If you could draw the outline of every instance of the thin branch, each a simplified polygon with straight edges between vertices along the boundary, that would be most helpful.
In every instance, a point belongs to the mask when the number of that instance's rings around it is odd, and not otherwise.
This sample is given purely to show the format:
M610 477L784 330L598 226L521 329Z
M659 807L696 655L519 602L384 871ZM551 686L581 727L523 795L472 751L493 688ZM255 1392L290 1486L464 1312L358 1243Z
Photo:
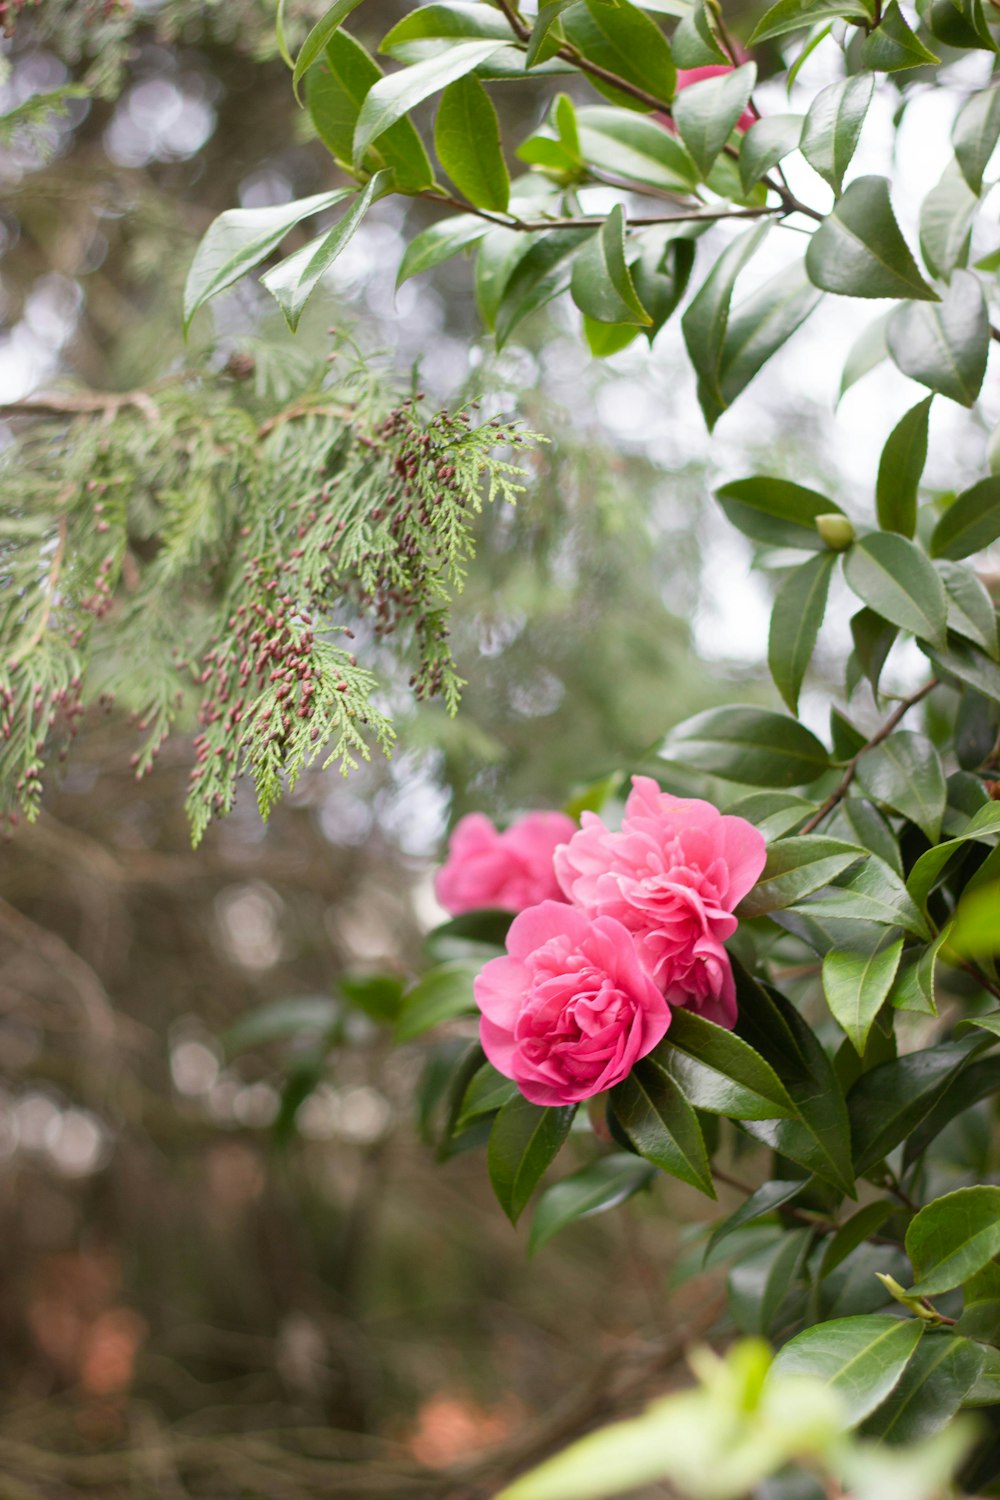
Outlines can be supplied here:
M801 828L800 834L804 835L812 832L843 800L856 776L858 763L862 756L885 741L895 729L909 710L925 698L939 683L935 676L914 693L900 703L883 725L857 752L847 764L841 781L817 811Z
M475 215L501 227L522 232L538 232L555 229L600 228L605 222L605 215L551 217L529 220L506 218L481 210L450 195L426 189L419 196ZM675 214L635 216L628 219L629 226L637 228L650 227L674 223L707 222L734 219L758 218L779 215L785 212L784 207L773 206L727 209L701 209Z

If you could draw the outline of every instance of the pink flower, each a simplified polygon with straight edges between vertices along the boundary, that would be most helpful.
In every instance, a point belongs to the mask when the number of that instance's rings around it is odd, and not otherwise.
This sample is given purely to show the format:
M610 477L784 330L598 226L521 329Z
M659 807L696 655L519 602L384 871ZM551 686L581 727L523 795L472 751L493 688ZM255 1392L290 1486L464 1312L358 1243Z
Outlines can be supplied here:
M439 903L454 916L478 908L495 907L517 912L546 899L563 900L552 864L555 847L565 842L576 832L577 824L568 816L558 812L536 812L527 815L502 833L484 815L475 813L460 819L451 836L448 860L436 875L435 890Z
M723 944L739 925L731 911L755 884L765 864L765 842L759 831L739 816L724 816L708 802L665 795L650 777L636 776L626 806L621 832L611 832L596 814L584 813L580 830L554 856L560 885L574 905L593 915L612 917L633 934L641 958L671 1004L690 1008L728 1029L736 1023L736 996L730 963Z
M694 68L677 70L675 90L678 94L685 88L691 85L732 71L732 64L720 64L702 65ZM736 131L742 134L754 124L757 117L747 108L741 115L735 127ZM657 116L664 120L671 132L675 133L674 123L665 116Z
M662 992L642 966L631 935L621 923L608 916L593 917L560 902L545 901L516 916L507 936L508 956L490 960L475 980L475 999L482 1013L481 1041L489 1061L504 1075L514 1080L527 1100L540 1105L568 1105L602 1092L624 1079L636 1062L654 1048L668 1029L671 1013Z

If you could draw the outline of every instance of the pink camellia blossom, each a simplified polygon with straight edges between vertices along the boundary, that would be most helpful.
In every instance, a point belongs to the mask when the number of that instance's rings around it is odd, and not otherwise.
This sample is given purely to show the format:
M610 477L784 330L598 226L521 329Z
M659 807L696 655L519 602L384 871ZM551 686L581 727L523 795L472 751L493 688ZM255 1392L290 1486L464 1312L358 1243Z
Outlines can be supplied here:
M475 999L482 1013L480 1038L488 1059L502 1074L514 1080L529 1102L546 1106L573 1104L612 1087L626 1077L635 1063L659 1043L670 1023L670 1009L662 992L641 963L631 933L610 916L594 917L564 903L548 900L523 911L512 924L507 937L507 956L489 961L474 982Z
M580 830L555 853L555 868L564 892L574 905L595 916L611 916L633 934L641 959L672 1005L684 1006L729 1029L736 1023L736 996L730 963L723 944L738 926L732 910L755 884L765 864L765 842L760 832L740 816L724 815L708 802L665 795L650 777L636 776L626 806L621 832L611 832L596 814L584 813Z
M460 819L451 836L448 859L436 875L435 890L439 903L453 915L479 908L493 907L518 912L545 899L564 900L554 872L553 861L554 848L570 839L578 827L574 820L561 812L532 812L501 833L485 815L474 813Z

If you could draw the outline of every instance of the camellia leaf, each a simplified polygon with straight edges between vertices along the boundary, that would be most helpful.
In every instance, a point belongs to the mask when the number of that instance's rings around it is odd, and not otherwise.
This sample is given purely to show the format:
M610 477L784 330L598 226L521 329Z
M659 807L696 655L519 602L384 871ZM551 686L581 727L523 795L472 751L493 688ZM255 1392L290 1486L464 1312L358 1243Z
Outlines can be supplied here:
M951 635L947 650L934 650L929 647L923 648L938 673L952 675L994 702L1000 703L1000 667L992 654L988 655L970 641Z
M475 1013L476 1009L473 991L473 982L480 966L466 962L457 961L440 965L428 971L403 998L402 1009L395 1027L394 1038L397 1043L409 1041L442 1022L466 1014Z
M900 877L891 866L873 854L857 868L839 877L836 884L800 908L812 916L854 920L893 928L898 927L925 939L929 936L927 925Z
M831 1012L860 1056L864 1054L870 1030L876 1016L888 997L901 958L903 939L899 938L894 941L884 941L880 947L861 953L843 949L833 949L824 958L822 972L823 989Z
M722 1242L731 1234L744 1227L770 1215L802 1193L809 1185L809 1179L800 1179L792 1181L772 1180L765 1183L747 1198L744 1203L714 1229L705 1250L706 1261L718 1244Z
M378 50L382 53L398 57L405 62L422 60L410 52L411 45L427 41L467 39L492 37L509 44L512 40L509 24L501 13L472 0L432 0L432 2L407 12L382 39Z
M988 315L981 284L972 272L956 271L943 299L933 304L909 301L894 309L887 323L886 340L893 361L902 372L927 387L967 407L974 404L984 379L990 339Z
M935 1296L960 1285L1000 1253L1000 1186L976 1186L962 1188L937 1199L920 1210L912 1220L906 1232L905 1247L917 1277L911 1293L916 1296Z
M877 694L880 676L889 652L898 635L898 627L885 620L873 610L865 608L851 617L850 625L856 656L862 671Z
M510 181L502 150L498 117L488 93L478 79L469 73L448 85L443 92L435 118L435 147L441 166L458 189L475 207L496 212L507 211L510 193Z
M939 58L925 46L906 21L896 0L892 0L885 10L879 25L866 37L861 49L861 63L864 68L886 72L895 72L941 62Z
M856 150L861 130L873 96L875 81L871 73L861 73L823 88L816 96L807 114L801 137L802 153L810 164L838 195L842 192L844 176Z
M681 324L687 350L699 380L699 398L705 407L701 392L705 391L710 405L705 414L709 421L727 404L720 383L722 360L733 292L740 272L762 243L770 227L763 224L738 237L720 256L682 317Z
M933 847L920 856L913 866L907 879L907 887L915 902L923 907L952 857L964 848L969 841L992 842L995 837L1000 836L1000 802L988 802L976 813L961 834Z
M948 598L948 629L967 637L978 644L991 656L996 658L998 653L997 621L996 610L989 592L977 574L969 567L944 559L938 559L936 566L944 584ZM985 752L975 763L977 767L986 757Z
M499 1203L512 1223L516 1223L542 1176L566 1140L576 1109L575 1105L553 1108L537 1106L518 1095L501 1109L492 1126L487 1147L487 1161L490 1180Z
M905 413L888 438L881 455L876 486L876 505L879 524L883 530L896 532L911 539L916 531L917 493L926 460L929 414L932 396L923 400Z
M184 328L188 329L195 314L206 302L239 280L262 262L275 250L291 229L303 220L332 207L351 195L352 189L342 189L266 208L227 210L214 221L200 243L189 271L184 294Z
M728 1279L728 1299L731 1315L742 1332L749 1335L766 1336L797 1278L813 1239L813 1231L805 1228L785 1232L773 1244L765 1246L749 1257L742 1259L731 1268Z
M335 2L313 27L307 36L295 61L292 82L297 98L301 81L309 69L322 55L328 44L342 23L359 4L361 0L335 0Z
M361 44L342 28L335 32L324 53L324 66L310 69L306 79L306 98L310 116L320 138L334 157L349 167L352 159L354 130L364 101L371 88L383 77L382 69ZM417 192L434 184L434 174L421 138L410 120L403 118L380 138L377 151L366 153L364 167L383 165L392 170L397 189L404 192Z
M355 194L338 223L328 232L318 237L284 260L262 277L262 283L278 303L290 328L295 331L306 302L323 276L346 247L364 218L373 200L390 183L389 171L380 171L371 178L363 190Z
M689 85L680 92L674 104L674 119L681 138L702 176L706 177L745 109L756 80L756 66L752 63L745 63L739 67Z
M653 1165L628 1153L618 1153L602 1158L546 1189L540 1197L533 1217L529 1239L529 1254L533 1254L559 1231L577 1220L599 1214L617 1206L643 1188L654 1178L656 1170Z
M571 277L571 258L592 233L587 228L549 232L532 242L526 252L519 256L504 287L495 315L494 334L497 347L501 348L521 321L566 289Z
M810 239L806 254L806 266L812 282L823 290L864 298L905 298L938 301L938 294L925 282L900 231L891 207L888 179L880 176L865 176L854 180Z
M379 79L365 96L354 132L353 159L355 166L360 165L368 148L419 103L470 72L500 49L503 43L496 39L476 39L456 42L444 52Z
M698 1109L734 1118L768 1119L796 1115L796 1109L786 1089L770 1065L741 1037L679 1006L673 1012L668 1036L651 1055L655 1064L671 1074L690 1103Z
M922 1441L946 1426L962 1405L966 1396L976 1383L984 1367L986 1351L970 1339L951 1333L935 1330L924 1337L896 1387L887 1399L864 1423L863 1434L891 1444L907 1444Z
M667 191L686 192L696 185L698 177L697 169L680 141L655 120L627 111L604 106L590 106L577 111L577 119L580 148L583 159L604 171Z
M839 506L827 496L789 481L767 476L756 476L726 484L715 493L728 521L753 540L770 546L798 548L817 552L826 548L816 528L816 517L826 514L842 514Z
M836 553L825 551L808 560L789 574L776 595L771 616L768 652L768 662L772 677L791 713L797 714L799 693L805 673L811 659L826 608L831 574L836 560Z
M888 347L886 341L886 331L890 314L895 309L891 309L868 324L852 345L842 373L839 392L839 399L856 383L888 357Z
M560 17L567 40L588 59L645 91L666 106L674 96L676 72L669 44L657 24L627 0L619 0L618 4L572 4ZM645 111L647 107L621 91L590 76L589 81L616 104L626 108Z
M671 729L662 751L666 757L728 779L751 785L789 787L812 782L829 767L829 754L817 738L799 722L786 716L750 706L740 705L705 711Z
M783 270L765 283L739 304L729 317L722 347L719 374L719 387L724 407L728 408L768 360L782 347L816 307L822 296L810 283L802 270ZM703 383L698 393L710 429L721 410L716 413L707 389Z
M671 1076L647 1058L635 1065L628 1077L611 1090L610 1099L616 1120L640 1155L664 1171L695 1187L712 1198L716 1197L706 1146L696 1114Z
M947 795L943 771L938 753L927 738L911 731L898 730L859 758L856 773L858 782L872 799L909 818L923 831L930 842L935 843L939 836Z
M861 24L871 23L872 15L861 0L777 0L757 25L748 40L748 45L752 46L759 42L800 29L811 27L828 18L841 18Z
M856 1249L880 1229L893 1212L893 1206L885 1201L866 1204L850 1217L831 1237L825 1248L819 1271L819 1281L823 1280L829 1275Z
M919 236L923 259L932 273L947 280L958 266L964 266L968 258L972 223L979 204L977 196L972 192L954 164L949 164L937 185L926 195L921 206Z
M963 1041L943 1044L911 1053L885 1063L863 1074L851 1087L847 1100L851 1121L856 1169L861 1176L867 1173L915 1130L934 1107L955 1076L964 1070L980 1043Z
M599 230L590 236L574 257L570 285L573 300L583 313L599 322L649 325L652 321L639 300L626 262L625 217L621 204L616 204Z
M977 195L981 192L984 172L1000 136L1000 87L994 86L971 95L956 117L952 132L952 142L959 167L971 190Z
M857 846L821 835L803 835L778 839L770 845L764 870L757 884L739 905L738 914L744 918L764 915L789 906L827 885L865 857L865 851Z
M780 161L798 147L803 128L803 116L795 114L774 114L757 120L746 132L741 142L739 165L741 183L745 194Z
M882 1404L900 1380L921 1338L923 1325L920 1320L870 1315L838 1319L808 1328L787 1343L777 1354L772 1370L775 1375L807 1375L821 1380L833 1387L844 1401L849 1425L854 1426Z
M489 227L487 221L468 214L443 219L418 234L408 243L398 270L396 283L397 288L411 277L436 266L483 238Z
M901 628L935 643L943 643L947 617L947 603L943 584L926 555L904 536L891 532L871 534L857 541L845 558L844 576L852 591L876 613Z
M1000 537L1000 476L990 476L960 494L944 512L933 531L929 547L932 557L960 559L985 549Z

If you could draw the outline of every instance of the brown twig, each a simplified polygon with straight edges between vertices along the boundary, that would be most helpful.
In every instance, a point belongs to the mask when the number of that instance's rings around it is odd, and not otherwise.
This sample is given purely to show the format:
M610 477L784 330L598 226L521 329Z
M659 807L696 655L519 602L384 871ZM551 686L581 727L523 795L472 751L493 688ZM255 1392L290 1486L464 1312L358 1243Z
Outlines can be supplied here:
M902 700L884 724L856 753L847 763L842 780L816 812L798 831L803 835L811 833L844 798L856 776L858 762L862 756L885 741L895 729L909 710L929 694L938 684L938 679L934 677L906 699Z

